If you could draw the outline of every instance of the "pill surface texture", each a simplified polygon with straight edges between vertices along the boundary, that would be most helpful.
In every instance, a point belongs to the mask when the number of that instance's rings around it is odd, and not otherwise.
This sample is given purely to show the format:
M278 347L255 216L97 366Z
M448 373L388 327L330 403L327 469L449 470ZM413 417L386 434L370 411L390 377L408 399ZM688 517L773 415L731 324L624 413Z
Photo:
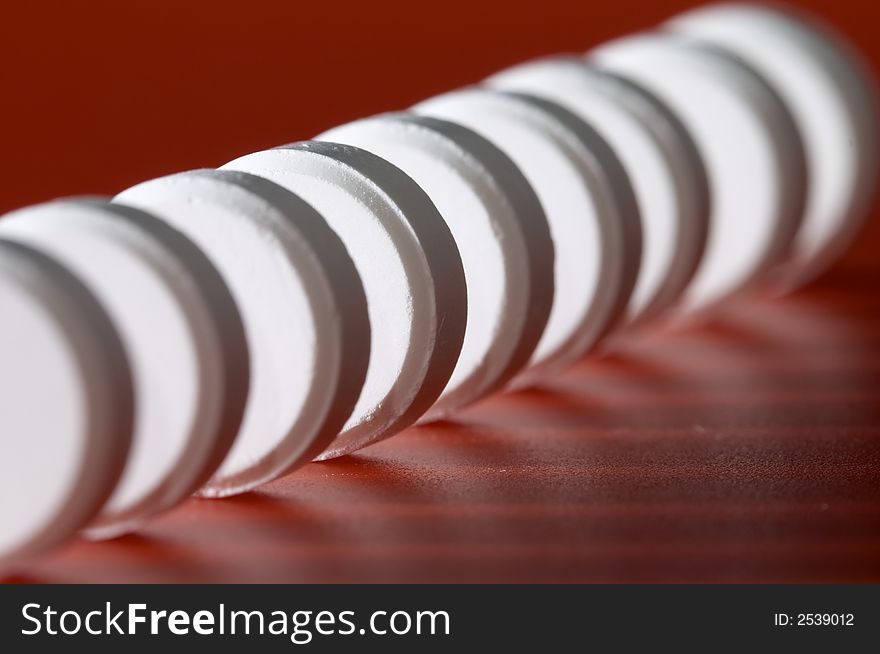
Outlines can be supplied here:
M372 329L369 364L359 400L345 425L320 458L339 456L391 435L414 423L438 398L453 371L463 341L467 311L467 292L461 259L451 233L427 195L410 177L380 157L354 147L316 141L294 144L241 157L223 166L222 170L239 170L264 177L300 195L322 215L344 244L363 282Z
M408 174L428 195L449 227L462 257L468 293L468 315L461 355L444 391L422 421L439 418L476 401L506 384L529 356L534 343L529 333L535 331L528 323L537 319L532 302L534 293L547 293L541 289L546 277L530 263L542 252L535 252L527 215L513 205L516 197L507 190L522 183L518 176L508 175L513 166L500 150L471 130L448 121L409 114L395 114L369 118L332 129L317 138L357 146L382 157Z
M221 272L240 310L250 353L251 384L243 421L232 448L201 494L213 497L245 492L312 459L328 444L350 412L365 372L369 348L369 329L361 286L344 248L314 208L286 190L260 177L227 171L192 171L145 182L121 193L116 200L148 210L188 236Z

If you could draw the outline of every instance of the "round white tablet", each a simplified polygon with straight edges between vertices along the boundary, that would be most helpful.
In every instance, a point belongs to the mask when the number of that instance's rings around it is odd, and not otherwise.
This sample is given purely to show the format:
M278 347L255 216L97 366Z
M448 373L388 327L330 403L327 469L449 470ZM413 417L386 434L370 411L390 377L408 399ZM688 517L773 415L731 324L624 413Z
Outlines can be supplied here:
M0 435L0 558L0 565L14 564L64 542L91 520L111 493L122 472L131 439L133 419L133 395L131 377L124 349L107 314L87 288L60 264L30 247L0 239Z
M454 121L472 129L489 139L512 159L536 193L545 212L556 256L552 269L556 294L547 326L533 354L529 366L517 383L531 382L579 357L616 323L626 307L638 273L641 250L639 217L632 190L617 158L597 133L571 113L544 100L476 88L452 92L425 101L414 107L415 112Z
M532 61L498 73L485 81L489 87L529 93L559 103L586 121L605 139L620 158L633 185L640 209L643 243L641 266L629 307L632 322L643 322L657 315L677 301L694 274L704 250L708 230L709 196L708 182L702 161L690 135L678 119L656 96L618 76L587 66L580 57L555 57Z
M805 195L805 163L802 144L789 111L763 79L738 60L675 35L642 34L613 41L589 53L588 59L648 88L676 112L693 137L708 171L712 205L708 242L703 261L685 295L685 307L691 311L705 309L758 280L785 257L801 219Z
M804 141L810 182L803 224L797 237L791 263L782 273L783 283L790 286L809 281L836 260L856 235L869 210L877 178L878 154L877 113L871 75L855 54L838 36L791 13L764 6L733 4L698 9L678 17L666 26L670 29L709 41L735 53L766 78L791 109Z
M221 272L240 310L251 358L251 386L241 428L230 451L210 481L201 490L202 495L214 497L247 491L308 461L323 450L350 413L365 373L369 349L369 329L363 292L353 266L342 245L315 210L295 195L264 179L242 173L203 170L182 173L145 182L121 193L116 200L149 210L190 237Z
M122 478L88 532L92 537L111 537L136 528L147 518L172 507L196 491L214 471L228 451L239 428L248 392L248 357L242 325L234 302L218 272L189 240L157 218L139 210L94 198L53 202L16 211L0 222L0 234L35 247L59 260L88 284L117 326L131 363L137 405L133 446Z
M363 281L373 331L369 366L358 403L343 429L319 459L340 456L395 433L416 421L437 399L451 375L462 346L467 312L467 293L461 260L451 233L429 198L411 178L384 160L358 148L319 142L306 142L247 155L225 165L223 169L241 170L266 177L302 196L320 212L345 245Z
M542 254L531 237L530 216L518 209L506 190L523 182L510 160L493 145L472 131L447 121L408 114L393 114L369 118L335 128L317 137L322 140L356 146L380 156L404 171L427 193L448 225L462 257L468 295L467 322L461 354L446 388L433 407L422 418L422 422L441 417L476 401L507 383L528 359L534 346L534 335L541 327L528 324L540 320L546 321L549 306L535 310L531 298L538 291L538 305L547 297L546 287L549 265L533 265Z

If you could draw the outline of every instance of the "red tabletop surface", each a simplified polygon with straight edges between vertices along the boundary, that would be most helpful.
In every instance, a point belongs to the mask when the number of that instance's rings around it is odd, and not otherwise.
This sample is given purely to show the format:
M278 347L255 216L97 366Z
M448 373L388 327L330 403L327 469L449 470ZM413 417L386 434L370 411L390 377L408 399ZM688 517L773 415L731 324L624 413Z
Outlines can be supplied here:
M227 500L192 500L133 535L102 544L77 541L20 569L9 582L311 582L880 581L880 219L876 214L852 253L822 281L783 299L758 295L738 300L707 324L674 329L664 325L621 339L612 353L583 362L540 389L497 396L462 413L456 421L412 429L345 459L309 466L256 492ZM654 23L695 2L588 2L476 3L453 0L429 8L418 3L175 2L154 0L122 3L15 4L0 26L3 90L0 210L75 192L111 193L141 179L181 169L219 164L239 154L306 137L341 121L408 104L532 56L578 49ZM851 35L872 62L880 62L871 4L839 1L806 3Z

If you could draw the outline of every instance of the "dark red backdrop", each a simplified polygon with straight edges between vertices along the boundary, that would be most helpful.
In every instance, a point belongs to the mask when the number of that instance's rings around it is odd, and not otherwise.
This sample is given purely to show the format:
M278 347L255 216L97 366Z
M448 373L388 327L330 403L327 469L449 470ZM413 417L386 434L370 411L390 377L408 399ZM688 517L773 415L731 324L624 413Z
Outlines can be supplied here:
M216 165L243 153L310 136L334 124L379 111L405 107L429 95L474 81L507 65L541 54L582 49L617 35L650 26L698 2L691 0L563 0L509 1L449 0L437 3L390 0L367 2L300 2L289 0L151 0L52 2L5 2L0 29L0 80L2 92L0 211L64 194L111 193L142 179L188 168ZM871 0L810 0L800 4L824 16L851 36L874 63L880 62L880 39L875 38L879 6Z
M106 544L77 543L22 570L16 579L58 581L585 581L606 580L839 581L880 579L880 276L874 263L880 243L876 219L844 266L813 288L785 300L742 302L710 328L675 334L654 333L629 341L616 356L584 364L543 390L495 398L463 414L459 422L415 430L341 461L309 467L256 493L222 502L191 502L137 535ZM237 155L313 135L334 124L379 111L405 107L428 95L478 80L492 71L535 55L576 50L653 24L697 2L666 0L477 2L473 0L340 2L118 0L101 2L7 2L0 18L0 80L2 91L0 211L65 194L112 193L145 178L188 168L217 165ZM849 34L874 65L880 64L879 7L872 1L816 0L803 3Z

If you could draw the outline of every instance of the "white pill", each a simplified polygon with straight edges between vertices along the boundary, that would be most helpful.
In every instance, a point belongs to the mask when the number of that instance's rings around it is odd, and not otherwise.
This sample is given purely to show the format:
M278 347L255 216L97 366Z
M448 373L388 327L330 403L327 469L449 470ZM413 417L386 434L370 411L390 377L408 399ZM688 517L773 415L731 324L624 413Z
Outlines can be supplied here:
M618 322L626 307L638 272L641 242L638 212L633 192L619 161L601 137L582 121L559 106L534 98L476 88L457 91L432 98L414 107L415 112L454 121L477 131L509 156L536 193L545 212L556 256L551 269L555 285L555 296L547 326L518 385L536 380L581 356Z
M335 128L317 137L322 140L356 146L380 156L404 171L427 193L448 225L462 257L468 295L467 324L461 353L451 377L439 399L421 421L439 418L476 401L507 383L528 359L534 347L534 336L541 328L534 321L546 318L550 306L534 308L531 297L537 290L539 306L546 296L546 267L531 265L543 253L535 248L536 241L531 238L530 216L517 208L506 189L524 183L512 163L493 145L472 131L447 121L407 114L395 114L369 118Z
M122 479L88 532L92 537L111 537L137 528L149 517L172 507L200 488L226 455L239 428L248 392L248 355L239 313L219 273L189 240L157 218L139 210L99 200L80 199L48 203L14 212L0 223L0 233L52 255L85 281L103 304L117 327L131 362L137 408L132 449Z
M0 566L12 565L66 541L93 518L112 491L123 470L130 443L133 420L133 394L130 372L123 347L107 314L84 285L56 261L25 245L0 239L0 437Z
M670 29L709 41L735 53L766 78L791 109L804 141L810 181L803 223L796 240L791 264L782 271L783 283L790 287L814 278L836 260L855 237L869 210L877 178L878 156L877 112L870 73L842 39L819 25L809 23L795 14L768 7L732 4L715 6L686 13L666 25Z
M365 374L369 348L369 329L363 292L353 266L342 245L315 210L295 195L264 179L242 173L203 170L182 173L145 182L121 193L116 200L149 210L191 238L221 272L240 310L251 358L251 385L242 425L229 454L200 493L213 497L245 492L314 458L331 440L350 413Z
M801 219L805 195L805 164L802 144L789 111L763 79L738 60L675 35L643 34L616 40L589 53L589 60L651 90L675 111L690 132L705 163L709 179L712 207L706 253L685 296L685 308L692 311L708 309L723 299L751 285L785 258Z
M340 456L395 433L416 421L437 399L450 377L461 349L467 314L467 293L461 260L452 235L430 200L412 179L384 160L358 148L318 142L306 142L247 155L225 165L223 169L241 170L266 177L303 197L321 213L345 245L361 277L365 289L372 332L369 366L360 397L344 428L319 459Z
M639 204L643 242L641 266L629 307L632 322L642 322L654 317L675 303L693 276L704 250L708 229L709 197L708 181L702 161L690 135L678 119L657 97L617 76L590 67L579 57L555 57L525 63L492 76L485 82L489 87L533 94L558 103L585 120L605 139L620 158L632 183Z

